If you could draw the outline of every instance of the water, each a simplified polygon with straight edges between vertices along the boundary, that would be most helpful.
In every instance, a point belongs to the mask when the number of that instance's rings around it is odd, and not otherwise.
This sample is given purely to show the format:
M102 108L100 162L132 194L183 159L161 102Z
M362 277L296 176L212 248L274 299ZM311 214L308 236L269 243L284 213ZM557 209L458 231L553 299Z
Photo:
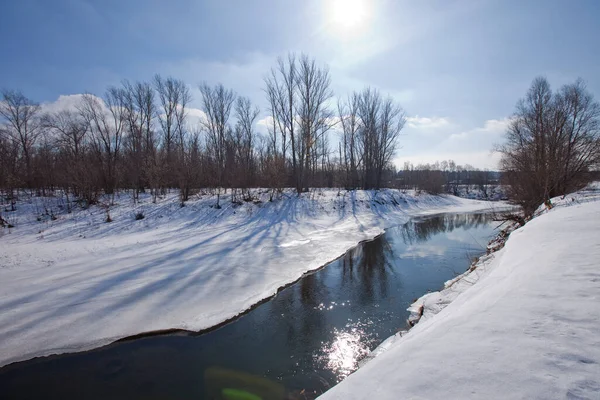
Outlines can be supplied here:
M0 369L0 398L15 398L156 399L237 399L235 389L242 389L260 396L242 398L283 399L314 398L356 369L358 361L386 338L406 327L407 307L417 298L429 291L438 290L445 281L466 270L472 259L485 251L484 246L493 234L493 224L485 214L445 214L414 220L405 225L389 229L385 234L350 251L346 255L285 289L273 298L232 322L213 331L199 335L186 334L154 336L116 343L94 351L41 358L14 364Z

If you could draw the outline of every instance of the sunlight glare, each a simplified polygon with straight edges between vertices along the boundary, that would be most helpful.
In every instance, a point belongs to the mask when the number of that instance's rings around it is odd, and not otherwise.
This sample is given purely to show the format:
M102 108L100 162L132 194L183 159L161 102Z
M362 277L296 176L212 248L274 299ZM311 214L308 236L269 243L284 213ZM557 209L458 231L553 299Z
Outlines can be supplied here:
M349 32L363 29L368 21L370 13L370 6L368 0L330 0L330 4L329 17L333 25L338 31Z
M330 342L323 343L320 354L317 356L317 360L323 363L325 367L337 376L339 382L359 367L357 363L369 353L370 345L372 345L373 339L368 337L363 326L373 323L370 321L366 321L347 325L345 330L333 330L334 336Z

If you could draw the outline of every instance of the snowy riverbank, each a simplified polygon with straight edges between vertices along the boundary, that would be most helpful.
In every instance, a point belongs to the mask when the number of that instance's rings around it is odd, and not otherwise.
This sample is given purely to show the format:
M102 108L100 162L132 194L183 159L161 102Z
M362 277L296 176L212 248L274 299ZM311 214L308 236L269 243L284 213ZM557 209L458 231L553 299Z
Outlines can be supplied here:
M48 199L33 198L17 205L17 212L6 216L17 228L2 229L0 263L0 365L43 355L85 350L104 345L121 338L145 332L169 329L201 330L221 323L275 293L277 289L296 280L305 272L313 270L334 259L361 241L375 237L387 227L405 222L412 216L432 213L485 211L504 204L468 200L449 196L418 195L391 190L378 192L325 190L305 194L300 197L289 194L272 203L268 202L268 194L262 193L261 202L233 205L222 197L222 209L211 208L216 198L207 195L194 198L180 208L175 194L152 205L148 197L135 207L128 196L119 197L109 211L113 222L105 224L106 212L97 206L67 214L57 213L58 220L38 216L45 208L57 206ZM135 220L135 213L142 211L145 219Z
M550 398L594 399L600 395L600 302L600 272L597 267L600 256L600 194L596 186L562 199L553 199L554 209L547 211L539 209L539 216L511 234L504 248L493 254L482 257L473 272L465 274L458 280L447 284L444 290L423 296L413 307L423 306L423 315L419 323L407 333L389 338L378 347L360 369L320 398L327 399L376 399L499 398L505 399Z

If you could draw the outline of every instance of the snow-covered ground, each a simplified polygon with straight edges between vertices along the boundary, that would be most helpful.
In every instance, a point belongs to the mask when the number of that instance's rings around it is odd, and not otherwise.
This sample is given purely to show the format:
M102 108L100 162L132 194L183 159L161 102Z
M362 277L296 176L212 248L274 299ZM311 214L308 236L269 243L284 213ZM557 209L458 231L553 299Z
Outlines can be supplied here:
M386 227L406 222L410 216L429 213L484 211L503 204L475 201L448 196L418 195L391 190L377 192L324 190L304 194L300 197L287 193L271 204L266 193L259 194L261 202L233 205L226 196L222 198L223 209L212 208L215 196L196 196L181 209L175 193L153 205L148 197L134 207L130 196L117 197L115 206L110 208L111 223L105 223L106 212L97 206L67 214L59 208L56 199L34 197L17 205L17 211L2 214L15 228L0 228L0 366L36 356L83 350L105 345L117 339L145 332L177 328L197 331L219 324L275 293L281 287L334 259L359 242L381 234ZM43 214L46 209L59 218L54 220ZM135 220L136 212L144 212L145 219Z
M542 207L537 211L538 216L511 234L504 248L495 253L482 257L473 272L464 274L460 279L448 282L444 290L424 296L413 305L413 310L423 306L423 316L418 324L408 332L391 337L378 347L358 371L323 395L322 399L542 399L600 399L600 195L598 184L568 197L552 199L552 210Z

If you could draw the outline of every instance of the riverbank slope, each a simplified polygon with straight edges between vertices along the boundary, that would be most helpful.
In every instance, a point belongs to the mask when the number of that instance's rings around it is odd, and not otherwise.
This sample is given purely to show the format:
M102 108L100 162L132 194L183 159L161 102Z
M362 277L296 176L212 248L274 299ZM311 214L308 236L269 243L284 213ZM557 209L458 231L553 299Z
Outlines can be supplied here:
M97 206L66 213L60 199L31 197L17 204L17 211L2 215L16 227L0 229L0 365L39 356L92 349L138 333L171 329L202 330L216 325L233 317L276 292L279 288L296 280L305 272L316 269L339 256L361 241L373 238L387 227L406 222L411 216L443 212L488 211L503 204L468 200L450 196L434 196L394 190L366 191L314 190L299 197L288 191L272 203L267 192L256 192L255 202L231 203L229 196L221 196L221 208L215 208L216 196L206 195L196 196L180 208L176 193L152 205L149 194L136 204L126 195L116 198L109 211L112 222L106 223L107 209ZM145 215L143 219L135 220L138 213Z
M323 395L322 399L475 399L511 399L540 398L597 399L600 395L600 275L600 203L597 193L578 194L553 201L555 207L539 216L511 234L504 248L487 258L476 283L471 285L438 313L423 319L405 335L386 341L375 357L341 383Z

